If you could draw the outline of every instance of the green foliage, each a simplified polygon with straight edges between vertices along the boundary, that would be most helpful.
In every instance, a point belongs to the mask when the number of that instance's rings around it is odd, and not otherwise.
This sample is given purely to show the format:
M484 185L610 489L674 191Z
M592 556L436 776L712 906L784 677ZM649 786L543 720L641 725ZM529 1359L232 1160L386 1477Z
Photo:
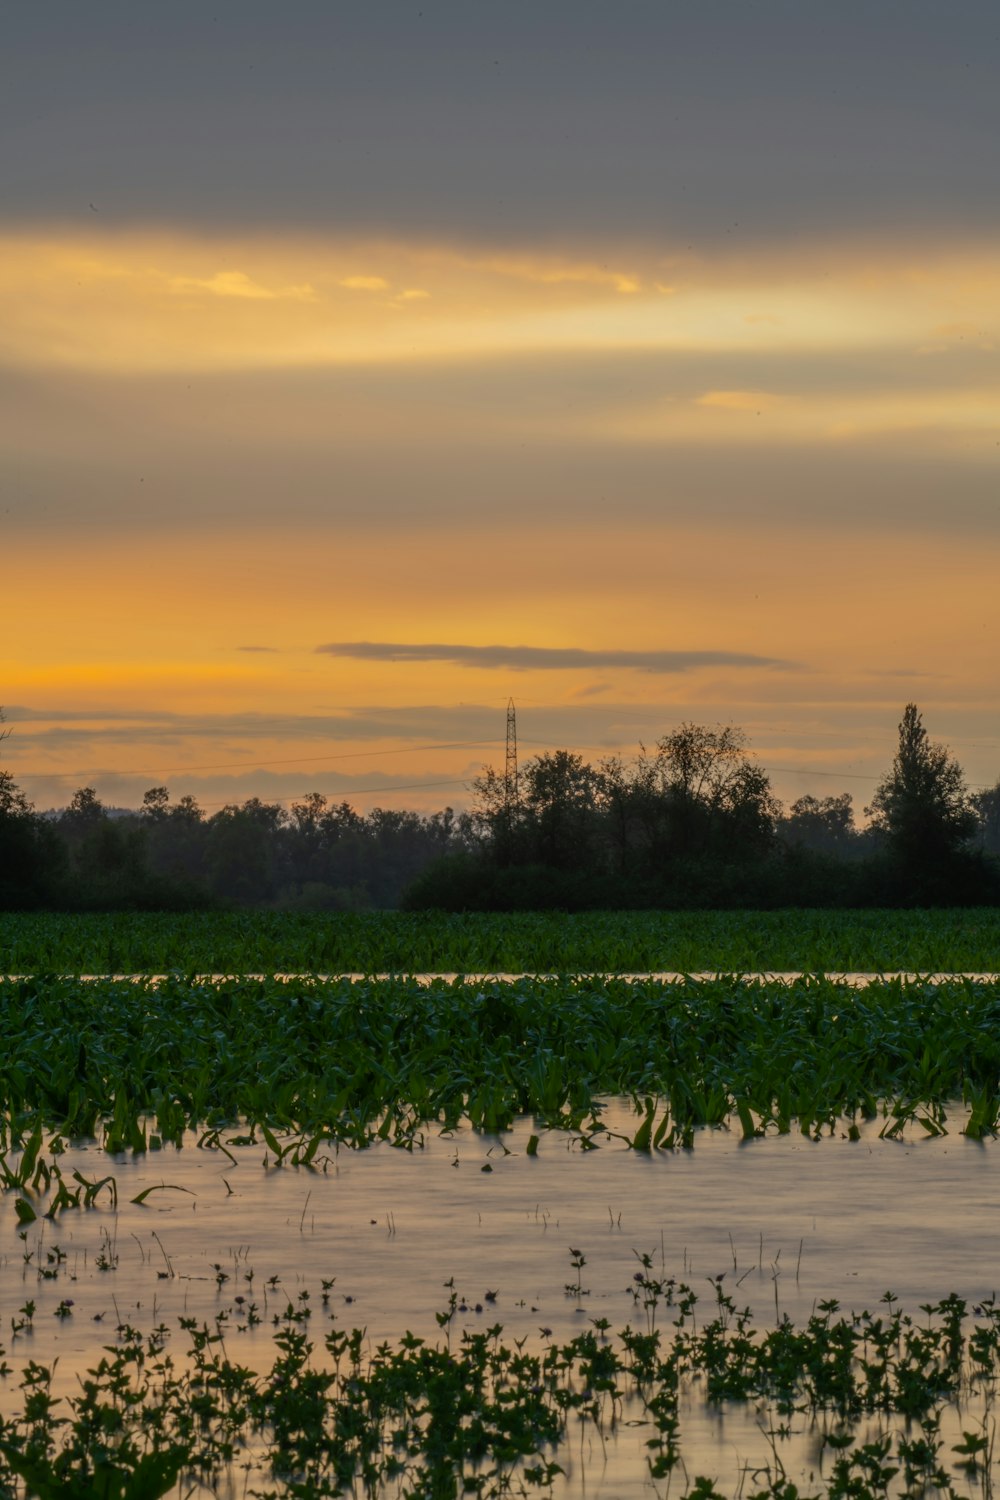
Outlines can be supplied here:
M992 1297L973 1310L957 1295L921 1307L918 1321L887 1292L878 1308L843 1314L835 1301L823 1301L803 1325L758 1326L715 1277L707 1307L690 1285L655 1273L646 1254L629 1290L638 1318L614 1333L604 1317L562 1343L505 1339L501 1323L452 1336L457 1294L436 1317L445 1339L434 1344L407 1331L396 1344L372 1347L364 1329L342 1330L331 1317L320 1349L307 1330L311 1311L307 1292L275 1319L273 1361L258 1374L230 1360L222 1332L237 1305L220 1311L213 1325L180 1318L188 1348L170 1353L171 1330L162 1324L149 1339L127 1324L67 1401L51 1395L52 1370L29 1359L21 1372L21 1407L0 1421L0 1495L87 1500L156 1500L177 1484L219 1489L236 1454L252 1454L253 1478L278 1486L250 1491L259 1496L367 1494L440 1500L468 1493L487 1499L550 1489L573 1445L589 1430L602 1443L633 1429L644 1444L650 1479L665 1478L684 1461L684 1416L696 1389L715 1411L752 1406L768 1449L752 1466L754 1497L799 1500L800 1492L787 1478L778 1446L792 1418L805 1418L834 1460L813 1500L882 1496L902 1471L907 1492L958 1497L962 1481L989 1485L992 1453L986 1418L978 1431L970 1402L989 1412L1000 1376L1000 1315ZM940 1423L947 1406L959 1406L963 1438L946 1449ZM716 1481L699 1475L685 1492L687 1500L726 1500ZM572 1249L569 1294L579 1302L585 1253Z
M190 795L171 805L166 787L150 788L138 812L104 807L93 788L80 788L57 817L38 815L8 773L0 770L0 910L131 911L212 909L223 904L248 907L263 905L292 910L334 910L397 906L403 890L427 864L448 849L465 846L470 820L447 809L426 818L414 812L377 809L361 817L347 803L331 807L321 794L311 794L288 810L255 797L207 816Z
M413 1147L424 1125L452 1127L463 1119L487 1133L507 1129L519 1115L574 1133L589 1147L600 1143L603 1099L631 1095L642 1118L629 1144L641 1152L691 1146L696 1130L737 1119L744 1136L799 1128L815 1136L840 1122L885 1112L884 1135L895 1136L915 1121L932 1134L946 1130L946 1105L964 1095L971 1111L966 1133L977 1138L995 1131L1000 1115L1000 983L875 982L861 992L820 977L789 983L728 978L683 982L577 977L504 981L259 979L82 980L50 977L0 981L0 1031L7 1040L0 1066L0 1181L29 1212L49 1194L49 1214L92 1203L109 1179L64 1181L57 1156L43 1151L43 1127L71 1137L98 1132L107 1150L145 1152L155 1140L179 1142L186 1130L201 1130L203 1149L225 1150L225 1124L259 1133L276 1164L315 1166L329 1143L361 1147L382 1138Z
M907 704L899 729L899 746L891 770L876 789L868 809L874 830L884 836L895 860L909 870L910 878L925 888L947 882L950 866L976 830L977 819L969 799L962 769L945 747L931 743L915 703Z
M990 908L927 911L605 912L571 914L546 912L449 914L439 912L302 914L287 913L9 914L0 918L0 973L354 973L358 974L440 972L475 973L751 972L906 971L917 973L994 970L1000 951L1000 911Z
M191 795L172 803L166 786L150 787L138 812L105 807L92 787L80 788L58 816L38 815L7 773L0 770L0 911L191 911L232 907L297 912L356 912L379 909L470 911L724 910L1000 905L1000 792L966 793L962 770L946 750L930 744L915 705L905 707L896 762L873 796L870 829L855 829L850 795L799 798L786 817L739 727L683 723L630 762L613 755L595 767L567 749L529 758L512 784L488 767L474 783L474 811L430 814L378 808L364 816L313 791L287 808L253 797L206 815Z

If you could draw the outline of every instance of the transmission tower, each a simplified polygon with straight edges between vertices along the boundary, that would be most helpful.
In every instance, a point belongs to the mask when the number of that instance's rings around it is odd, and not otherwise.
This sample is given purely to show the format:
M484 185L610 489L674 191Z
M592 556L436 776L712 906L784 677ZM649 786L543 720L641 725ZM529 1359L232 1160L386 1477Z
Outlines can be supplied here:
M504 791L505 807L509 813L518 803L518 774L516 716L514 702L511 697L508 702L506 718L506 749Z

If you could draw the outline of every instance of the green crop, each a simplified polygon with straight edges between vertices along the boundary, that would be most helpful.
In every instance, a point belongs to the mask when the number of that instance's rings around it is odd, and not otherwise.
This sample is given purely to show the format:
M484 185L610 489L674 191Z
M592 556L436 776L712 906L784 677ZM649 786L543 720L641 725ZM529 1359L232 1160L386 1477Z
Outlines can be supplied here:
M395 973L595 972L670 971L906 971L923 973L1000 969L1000 909L921 911L626 912L622 913L465 915L388 913L304 915L286 913L107 915L7 914L0 916L0 972L125 973L204 972L245 974L258 972Z
M642 1119L628 1143L640 1152L690 1146L698 1128L736 1121L744 1136L799 1129L816 1137L842 1120L856 1136L859 1120L884 1114L883 1135L896 1136L913 1121L932 1134L945 1132L950 1101L964 1098L971 1111L964 1130L975 1138L995 1132L1000 1112L1000 983L883 981L859 990L818 977L787 983L730 978L672 983L577 977L483 982L392 980L82 980L45 976L0 982L0 1184L19 1193L74 1192L41 1148L41 1127L63 1136L100 1136L109 1151L145 1152L198 1129L204 1144L225 1148L225 1127L260 1136L276 1161L313 1166L328 1143L362 1146L381 1138L413 1149L425 1127L506 1131L518 1116L534 1116L539 1125L573 1131L591 1148L605 1139L601 1108L608 1096L631 1096Z

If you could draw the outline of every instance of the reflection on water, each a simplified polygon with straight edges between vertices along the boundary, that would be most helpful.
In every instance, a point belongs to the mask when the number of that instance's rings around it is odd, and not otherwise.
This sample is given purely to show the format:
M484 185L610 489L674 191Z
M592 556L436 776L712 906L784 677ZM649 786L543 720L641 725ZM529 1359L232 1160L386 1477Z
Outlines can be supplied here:
M263 1144L208 1151L191 1142L134 1160L116 1160L119 1204L18 1228L11 1193L0 1200L0 1324L9 1362L58 1360L56 1388L68 1393L123 1320L145 1329L228 1311L227 1355L258 1369L271 1364L271 1317L308 1289L317 1321L334 1315L342 1327L363 1327L372 1346L411 1331L430 1340L440 1336L436 1315L456 1292L458 1326L481 1331L495 1322L530 1348L569 1338L604 1317L615 1331L640 1317L631 1294L640 1254L661 1274L687 1281L710 1310L714 1277L764 1325L784 1316L804 1323L822 1299L836 1298L845 1309L874 1311L889 1288L910 1311L953 1292L973 1302L1000 1286L996 1255L1000 1208L996 1146L964 1140L959 1109L948 1119L948 1136L881 1141L876 1121L854 1142L840 1132L816 1141L797 1134L740 1142L738 1130L703 1132L693 1152L643 1155L612 1138L589 1152L562 1133L542 1133L537 1157L526 1156L530 1120L502 1138L427 1132L425 1147L411 1152L382 1143L362 1152L319 1152L315 1170L275 1166ZM769 1461L770 1444L753 1407L707 1408L693 1388L682 1405L683 1455L689 1472L717 1475L734 1492L741 1467ZM643 1442L648 1435L627 1408L619 1433L606 1439L584 1425L563 1462L568 1476L555 1493L604 1497L650 1492ZM807 1477L817 1463L817 1438L796 1418L797 1439L781 1447L790 1478ZM91 1146L69 1149L61 1161L64 1175L104 1176L108 1158ZM633 1134L637 1119L628 1101L612 1101L603 1117L611 1131ZM36 1304L32 1331L6 1336L30 1299ZM16 1375L0 1386L4 1411L19 1404ZM246 1327L248 1305L257 1307L260 1324ZM162 1183L140 1206L128 1200ZM330 1307L319 1305L325 1281Z
M832 983L858 988L891 982L939 985L965 980L979 984L1000 982L1000 972L946 971L925 973L899 970L861 971L666 971L616 971L574 971L574 978L641 983L683 984L687 981L710 982L731 978L763 984L793 984L803 980L822 978ZM364 983L404 980L426 985L434 983L457 984L514 983L523 980L553 980L561 976L551 971L485 972L415 972L401 970L389 972L277 972L203 973L190 976L191 982L219 984L228 981L307 981L312 984L341 982ZM158 985L177 975L117 972L98 974L64 974L56 977L86 982L109 981ZM15 981L34 976L7 973L1 979Z

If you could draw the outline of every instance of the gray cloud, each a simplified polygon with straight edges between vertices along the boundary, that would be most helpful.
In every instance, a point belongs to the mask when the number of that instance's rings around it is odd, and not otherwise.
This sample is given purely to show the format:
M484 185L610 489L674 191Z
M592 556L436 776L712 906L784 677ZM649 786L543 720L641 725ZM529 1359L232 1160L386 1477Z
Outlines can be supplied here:
M76 218L88 224L208 222L250 228L281 223L499 239L565 233L606 234L609 223L660 240L731 240L864 227L983 229L997 223L993 149L1000 123L995 85L996 13L992 0L905 0L813 6L782 0L763 6L716 0L689 7L634 0L627 17L595 0L551 0L546 6L465 6L438 0L384 0L377 6L298 6L292 26L282 9L258 0L215 0L211 9L187 0L166 7L82 6L74 0L53 0L45 6L6 7L4 49L18 63L5 76L0 155L4 219Z
M362 532L402 523L454 528L448 552L498 522L615 525L696 521L699 525L745 519L794 525L797 537L813 524L852 532L875 524L929 532L997 534L995 449L991 437L956 463L936 447L930 430L849 442L836 438L799 447L630 444L601 436L601 415L625 413L624 389L638 407L663 399L691 400L706 389L849 392L852 375L850 360L767 359L611 355L600 358L514 360L456 369L281 374L122 378L65 373L29 377L0 369L0 436L9 477L2 518L6 535L52 536L53 531L84 526L88 535L162 530L166 513L173 524L202 528L272 521L278 493L284 519ZM887 389L918 393L938 379L945 387L961 378L958 366L946 361L936 376L929 363L906 356L878 362L871 379ZM538 415L563 421L568 402L591 430L549 431ZM417 462L401 414L418 412L424 425ZM461 409L462 421L441 424L440 413ZM338 484L331 493L330 464L336 464Z
M573 648L543 648L520 645L499 645L477 646L437 643L394 643L357 641L328 643L315 648L317 653L365 660L395 662L419 662L440 661L468 667L515 670L633 669L648 673L665 674L685 672L713 666L760 667L798 669L799 664L786 660L730 651L654 651L588 650Z
M38 709L24 705L5 706L6 726L16 732L6 746L9 752L29 744L61 749L90 742L145 743L167 746L195 740L222 741L317 741L321 743L393 738L436 742L503 740L505 699L493 706L477 704L404 706L354 705L312 714L267 713L189 714L152 709L112 710L97 704L88 712L55 708Z

